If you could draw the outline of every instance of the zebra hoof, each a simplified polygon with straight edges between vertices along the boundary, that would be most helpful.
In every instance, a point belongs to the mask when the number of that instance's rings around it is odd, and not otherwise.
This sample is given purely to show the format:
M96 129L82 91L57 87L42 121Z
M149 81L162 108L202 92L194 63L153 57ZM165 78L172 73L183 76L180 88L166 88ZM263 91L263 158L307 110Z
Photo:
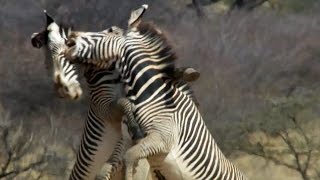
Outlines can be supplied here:
M95 180L107 180L111 179L111 173L112 169L111 165L106 163L107 164L104 164L99 173L96 175Z
M105 180L105 177L100 175L97 175L95 179L96 180Z
M184 70L183 75L183 80L187 81L188 82L196 81L200 76L200 73L194 69L192 68L188 68Z

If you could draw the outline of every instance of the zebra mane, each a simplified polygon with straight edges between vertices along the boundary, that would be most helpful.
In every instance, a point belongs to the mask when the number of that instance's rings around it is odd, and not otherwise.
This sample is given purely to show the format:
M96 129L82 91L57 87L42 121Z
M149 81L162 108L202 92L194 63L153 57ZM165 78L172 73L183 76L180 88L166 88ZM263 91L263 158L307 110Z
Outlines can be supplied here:
M176 54L173 49L172 46L167 39L167 38L160 29L150 22L141 22L137 28L137 31L139 31L141 35L147 35L148 38L152 39L152 41L159 41L161 42L158 42L162 44L160 52L157 54L160 58L164 58L158 63L161 64L167 64L161 69L159 69L159 71L166 74L170 79L174 77L175 63L175 61L177 58Z
M189 84L185 81L181 79L177 79L174 77L175 69L175 62L177 58L175 51L174 51L172 46L165 35L157 26L150 22L141 22L137 28L137 29L142 35L147 34L150 39L153 39L153 41L161 40L162 46L161 50L160 51L157 55L159 55L159 58L163 58L160 63L164 63L169 65L168 66L164 66L162 70L161 68L159 71L165 73L169 79L173 80L175 86L183 92L192 99L192 101L197 105L195 106L199 106L199 104L194 93Z
M57 24L59 27L60 32L61 34L63 30L65 33L68 33L66 34L67 38L69 34L70 33L74 30L74 26L66 23L61 23Z

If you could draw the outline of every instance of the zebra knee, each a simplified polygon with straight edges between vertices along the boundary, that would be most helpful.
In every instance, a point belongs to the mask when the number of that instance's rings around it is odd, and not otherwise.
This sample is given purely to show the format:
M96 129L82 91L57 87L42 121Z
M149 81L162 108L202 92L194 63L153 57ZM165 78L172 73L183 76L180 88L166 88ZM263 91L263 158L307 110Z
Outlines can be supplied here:
M133 149L128 149L123 158L125 166L133 166L136 161L138 161L139 156L138 153L139 152L137 152Z

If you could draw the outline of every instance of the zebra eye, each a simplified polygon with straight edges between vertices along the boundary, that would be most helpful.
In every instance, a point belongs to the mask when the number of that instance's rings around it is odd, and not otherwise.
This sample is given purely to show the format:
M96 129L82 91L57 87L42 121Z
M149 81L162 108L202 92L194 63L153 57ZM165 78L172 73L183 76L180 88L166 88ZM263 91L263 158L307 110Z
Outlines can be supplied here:
M76 45L75 41L73 40L68 40L67 39L66 44L68 47L72 47L72 46Z

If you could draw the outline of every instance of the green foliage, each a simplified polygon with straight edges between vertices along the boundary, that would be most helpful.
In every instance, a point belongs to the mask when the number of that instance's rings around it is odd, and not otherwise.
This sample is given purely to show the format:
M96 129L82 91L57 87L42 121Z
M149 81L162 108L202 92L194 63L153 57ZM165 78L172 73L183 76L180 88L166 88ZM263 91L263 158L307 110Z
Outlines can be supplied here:
M301 118L301 121L306 122L310 120L315 120L311 118L314 117L316 112L314 110L320 102L320 90L313 91L309 91L303 88L303 91L288 97L285 96L281 97L274 97L266 99L266 108L259 112L250 116L250 118L253 118L259 121L259 125L256 130L263 130L263 131L271 134L275 134L283 130L292 128L292 124L291 119L293 117L297 117Z
M270 2L272 5L274 7L282 11L287 12L296 13L301 12L307 10L311 8L317 3L318 3L318 0L270 0Z
M231 6L231 4L236 0L221 0L223 3L229 6Z

